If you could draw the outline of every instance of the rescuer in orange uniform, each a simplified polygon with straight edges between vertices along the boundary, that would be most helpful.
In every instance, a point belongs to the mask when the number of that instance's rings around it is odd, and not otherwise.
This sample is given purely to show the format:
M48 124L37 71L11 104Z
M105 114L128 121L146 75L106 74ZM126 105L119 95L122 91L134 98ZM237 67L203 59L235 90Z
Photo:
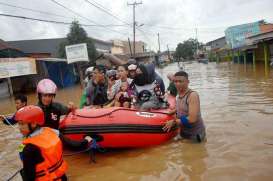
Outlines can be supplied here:
M44 124L44 114L41 108L37 106L30 105L22 108L18 110L15 116L15 120L18 122L20 131L23 135L24 139L22 143L19 148L19 153L23 163L23 168L21 171L21 173L23 180L31 181L33 180L37 181L62 180L68 180L65 173L67 169L67 163L63 159L63 152L62 143L59 137L59 131L57 130L46 127L39 127Z

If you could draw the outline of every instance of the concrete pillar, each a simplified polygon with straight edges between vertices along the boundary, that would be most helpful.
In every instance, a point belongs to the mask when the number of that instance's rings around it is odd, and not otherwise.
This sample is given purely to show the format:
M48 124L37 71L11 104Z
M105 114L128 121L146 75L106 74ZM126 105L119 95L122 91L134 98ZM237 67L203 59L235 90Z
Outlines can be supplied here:
M244 61L245 66L246 64L246 56L247 52L245 50L243 53Z
M240 51L238 49L237 54L237 63L240 63Z
M268 67L269 62L268 51L268 47L266 43L264 42L263 41L264 53L264 60L266 70Z
M8 82L8 84L10 96L13 96L13 90L11 80L11 78L7 78Z
M256 55L255 50L252 50L252 56L253 66L255 69L256 63Z

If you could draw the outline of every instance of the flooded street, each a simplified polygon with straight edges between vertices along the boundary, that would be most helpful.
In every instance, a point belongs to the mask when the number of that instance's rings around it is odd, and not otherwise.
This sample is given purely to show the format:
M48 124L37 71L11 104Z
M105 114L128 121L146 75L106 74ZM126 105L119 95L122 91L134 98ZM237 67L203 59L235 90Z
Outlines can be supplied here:
M171 141L165 144L152 148L124 150L98 154L96 164L90 163L88 154L82 154L70 157L65 157L69 164L69 170L67 174L70 180L82 181L87 180L114 180L151 181L156 180L167 181L189 180L194 181L203 180L216 181L220 180L224 181L234 180L269 181L273 180L273 69L266 71L264 69L264 65L257 65L254 69L252 65L244 65L228 63L223 63L219 64L213 63L206 64L194 63L185 63L185 70L189 73L190 87L199 92L201 103L201 108L207 131L207 142L202 144L195 144L179 141ZM5 180L18 170L21 166L17 152L17 148L20 142L20 136L19 131L0 123L0 180ZM82 89L78 86L59 91L55 100L65 103L72 101L78 106L80 99ZM7 114L15 111L14 104L12 99L0 100L0 114ZM167 73L179 71L176 63L159 70L167 85L168 85L166 77ZM37 99L35 94L28 95L28 104L35 104ZM14 180L21 180L18 175Z

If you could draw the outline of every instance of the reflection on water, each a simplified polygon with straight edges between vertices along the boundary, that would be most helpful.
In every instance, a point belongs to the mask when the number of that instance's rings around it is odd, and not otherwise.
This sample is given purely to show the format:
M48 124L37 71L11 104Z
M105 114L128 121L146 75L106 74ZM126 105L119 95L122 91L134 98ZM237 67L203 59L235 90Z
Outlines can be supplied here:
M139 180L144 181L163 180L210 180L273 180L273 145L273 115L273 71L267 70L266 72L263 65L256 65L255 69L252 65L244 65L228 63L217 64L213 63L206 64L189 63L184 66L189 75L191 87L199 92L201 101L202 112L207 129L207 142L203 144L194 144L178 141L173 141L153 148L124 150L98 154L96 164L89 163L89 155L83 154L66 158L70 166L68 173L71 180ZM19 132L10 127L0 125L0 178L7 178L15 172L21 166L17 156L16 149L20 141L19 136ZM59 91L56 100L62 102L67 103L71 100L78 104L80 99L81 89L77 86ZM14 111L14 104L12 99L1 100L0 109L0 113L8 114ZM166 74L170 72L175 73L178 69L177 64L172 64L158 71L163 77L165 82L167 82ZM35 94L28 94L29 104L35 104L37 100ZM17 181L21 179L16 176Z

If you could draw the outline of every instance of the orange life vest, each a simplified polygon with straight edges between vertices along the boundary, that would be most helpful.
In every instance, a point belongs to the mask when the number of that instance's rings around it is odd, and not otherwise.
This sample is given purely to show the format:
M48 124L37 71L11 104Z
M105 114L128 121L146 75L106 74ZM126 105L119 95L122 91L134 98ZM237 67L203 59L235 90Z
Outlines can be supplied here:
M36 165L36 181L44 181L59 180L60 177L64 175L67 169L67 164L63 159L63 152L62 145L61 141L56 133L53 129L44 126L39 134L29 138L26 138L23 142L24 145L28 144L32 144L35 145L40 148L42 156L45 160L43 162Z

